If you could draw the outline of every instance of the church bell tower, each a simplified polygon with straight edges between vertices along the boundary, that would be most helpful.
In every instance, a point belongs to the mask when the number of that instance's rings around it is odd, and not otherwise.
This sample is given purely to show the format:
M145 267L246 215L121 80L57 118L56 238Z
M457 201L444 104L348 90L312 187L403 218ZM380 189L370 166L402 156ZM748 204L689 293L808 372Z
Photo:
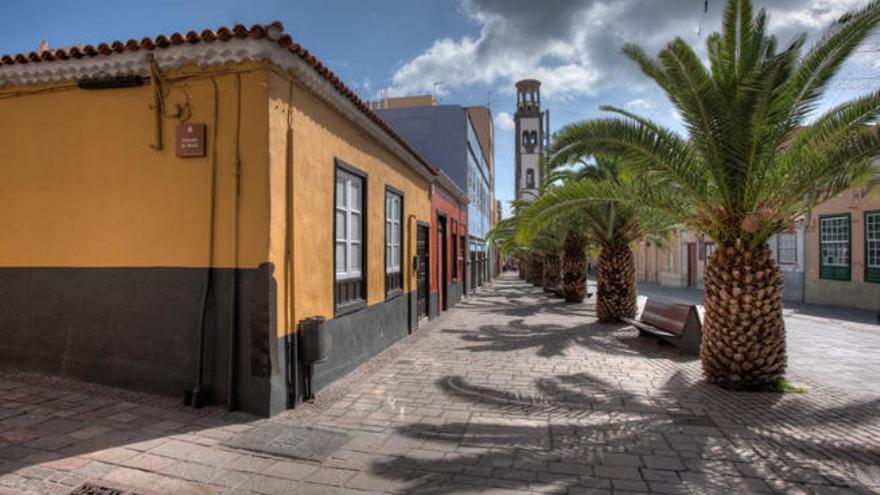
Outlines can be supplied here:
M537 197L542 178L539 161L547 144L547 137L546 133L549 122L549 112L541 112L540 91L540 82L532 79L527 79L516 82L517 106L514 118L516 136L515 140L516 180L516 198L529 200Z

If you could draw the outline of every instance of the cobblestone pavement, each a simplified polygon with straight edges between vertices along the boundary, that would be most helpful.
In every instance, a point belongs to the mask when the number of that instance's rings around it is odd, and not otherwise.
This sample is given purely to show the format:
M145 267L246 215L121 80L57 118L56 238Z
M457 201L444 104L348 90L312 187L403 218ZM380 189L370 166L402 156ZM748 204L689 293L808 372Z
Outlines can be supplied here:
M844 393L831 382L813 381L807 394L732 393L701 383L698 360L682 356L627 327L596 324L591 303L573 306L552 300L508 275L322 392L317 401L268 420L212 408L192 411L171 400L73 381L7 370L0 371L0 494L66 493L86 481L144 493L240 493L283 494L392 492L445 494L450 493L877 493L880 489L880 422L878 400ZM265 424L309 426L345 434L349 440L322 463L277 458L224 447L221 443L237 434Z
M880 399L880 340L880 322L877 314L869 311L799 304L786 302L784 311L787 329L787 339L789 354L789 377L807 387L815 385L829 387L863 399ZM646 297L658 297L697 304L702 312L703 291L688 289L677 289L648 284L639 284L640 303L644 304Z

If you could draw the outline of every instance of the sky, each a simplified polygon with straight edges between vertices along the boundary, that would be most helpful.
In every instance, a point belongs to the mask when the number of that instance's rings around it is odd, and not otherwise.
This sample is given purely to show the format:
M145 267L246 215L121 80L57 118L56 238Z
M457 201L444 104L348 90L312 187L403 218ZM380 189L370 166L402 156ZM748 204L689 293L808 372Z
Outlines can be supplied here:
M514 166L513 115L515 103L514 82L528 77L542 81L542 105L550 111L551 133L567 124L600 115L599 106L609 103L651 118L682 132L681 122L664 95L620 52L624 43L638 43L653 54L678 35L692 44L703 57L706 35L719 29L723 0L637 0L193 0L181 1L155 0L148 2L91 0L87 2L7 0L0 2L0 54L34 51L43 39L52 47L128 39L242 23L268 23L279 19L293 38L314 53L364 99L374 99L381 95L408 95L436 92L441 104L490 105L495 121L496 197L506 202L514 197ZM814 41L832 21L848 10L866 4L866 0L754 0L755 6L768 8L771 30L784 44L803 31ZM880 35L874 35L867 41L836 80L819 110L880 87Z

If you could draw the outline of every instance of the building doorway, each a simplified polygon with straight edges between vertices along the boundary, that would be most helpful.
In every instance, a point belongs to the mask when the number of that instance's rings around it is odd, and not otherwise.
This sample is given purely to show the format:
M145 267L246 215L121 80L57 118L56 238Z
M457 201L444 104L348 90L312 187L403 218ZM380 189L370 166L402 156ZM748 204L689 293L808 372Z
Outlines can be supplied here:
M461 286L462 294L469 294L468 285L470 278L467 273L467 244L466 235L462 234L459 234L459 241L458 258L457 262L459 266L459 272L461 275Z
M697 248L696 243L687 243L687 284L689 288L693 288L697 286Z
M438 266L437 270L438 278L438 288L439 306L441 311L447 310L447 300L448 274L447 272L448 262L446 228L447 222L446 217L439 214L437 219L438 225L438 258L437 262Z
M417 319L427 317L428 313L428 297L430 289L429 284L429 226L419 224L417 230L416 263L417 285Z

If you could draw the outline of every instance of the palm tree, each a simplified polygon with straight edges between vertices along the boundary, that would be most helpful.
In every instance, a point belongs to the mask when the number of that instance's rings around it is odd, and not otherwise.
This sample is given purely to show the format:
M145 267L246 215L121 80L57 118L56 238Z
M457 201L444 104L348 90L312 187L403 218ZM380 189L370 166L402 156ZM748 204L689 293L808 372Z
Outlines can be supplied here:
M520 242L516 237L519 219L518 212L525 204L520 201L513 201L512 206L514 212L513 216L501 220L487 236L489 242L500 244L500 249L502 256L513 255L517 261L517 267L520 278L537 286L544 286L545 266L555 255L558 259L558 241L554 240L552 233L542 232L529 242Z
M579 168L567 169L561 184L547 189L520 214L518 235L520 240L525 241L548 224L567 218L570 223L569 236L581 268L577 270L564 270L581 280L585 280L586 271L585 248L587 236L599 246L596 309L598 319L603 322L615 322L623 318L634 318L637 308L634 258L630 244L639 239L664 231L671 225L667 217L648 210L641 211L631 204L615 201L596 201L593 190L599 188L627 188L633 180L621 174L618 162L601 155L597 156L595 164L586 163L582 154L573 146L567 146L565 128L558 136L549 149L549 164L557 169L565 164L579 164Z
M580 303L585 299L587 291L587 263L585 257L589 239L577 225L572 225L566 231L563 243L562 274L562 294L565 302Z
M644 118L613 107L602 107L616 115L571 125L560 132L555 153L583 156L599 153L620 157L637 178L627 191L595 187L580 192L587 197L619 200L664 211L682 223L713 238L719 248L710 256L705 274L705 314L701 355L704 374L708 381L730 389L763 389L773 385L784 375L787 360L782 309L783 277L767 246L767 240L818 203L842 191L870 171L870 159L880 153L880 136L872 129L880 113L880 91L833 107L805 126L805 120L814 113L833 76L880 21L880 2L875 1L838 19L808 52L800 54L806 38L801 35L780 50L776 37L766 34L767 17L763 9L753 14L750 0L730 0L724 10L722 31L707 37L708 68L686 42L678 37L652 58L636 45L627 45L623 50L668 96L684 123L687 138Z
M586 250L588 245L588 237L585 233L589 221L588 217L579 212L572 212L571 214L545 219L538 228L543 232L549 230L556 232L558 236L562 238L561 249L563 254L560 267L562 272L561 290L565 302L580 303L585 299L587 291L587 285L586 281L587 273ZM542 159L539 165L542 169L542 182L539 192L539 196L544 196L559 186L589 176L589 170L584 168L577 170L554 167L546 160ZM534 235L534 229L525 228L530 232L526 237ZM524 215L520 222L528 221L528 215ZM523 205L526 209L531 205L527 203Z

